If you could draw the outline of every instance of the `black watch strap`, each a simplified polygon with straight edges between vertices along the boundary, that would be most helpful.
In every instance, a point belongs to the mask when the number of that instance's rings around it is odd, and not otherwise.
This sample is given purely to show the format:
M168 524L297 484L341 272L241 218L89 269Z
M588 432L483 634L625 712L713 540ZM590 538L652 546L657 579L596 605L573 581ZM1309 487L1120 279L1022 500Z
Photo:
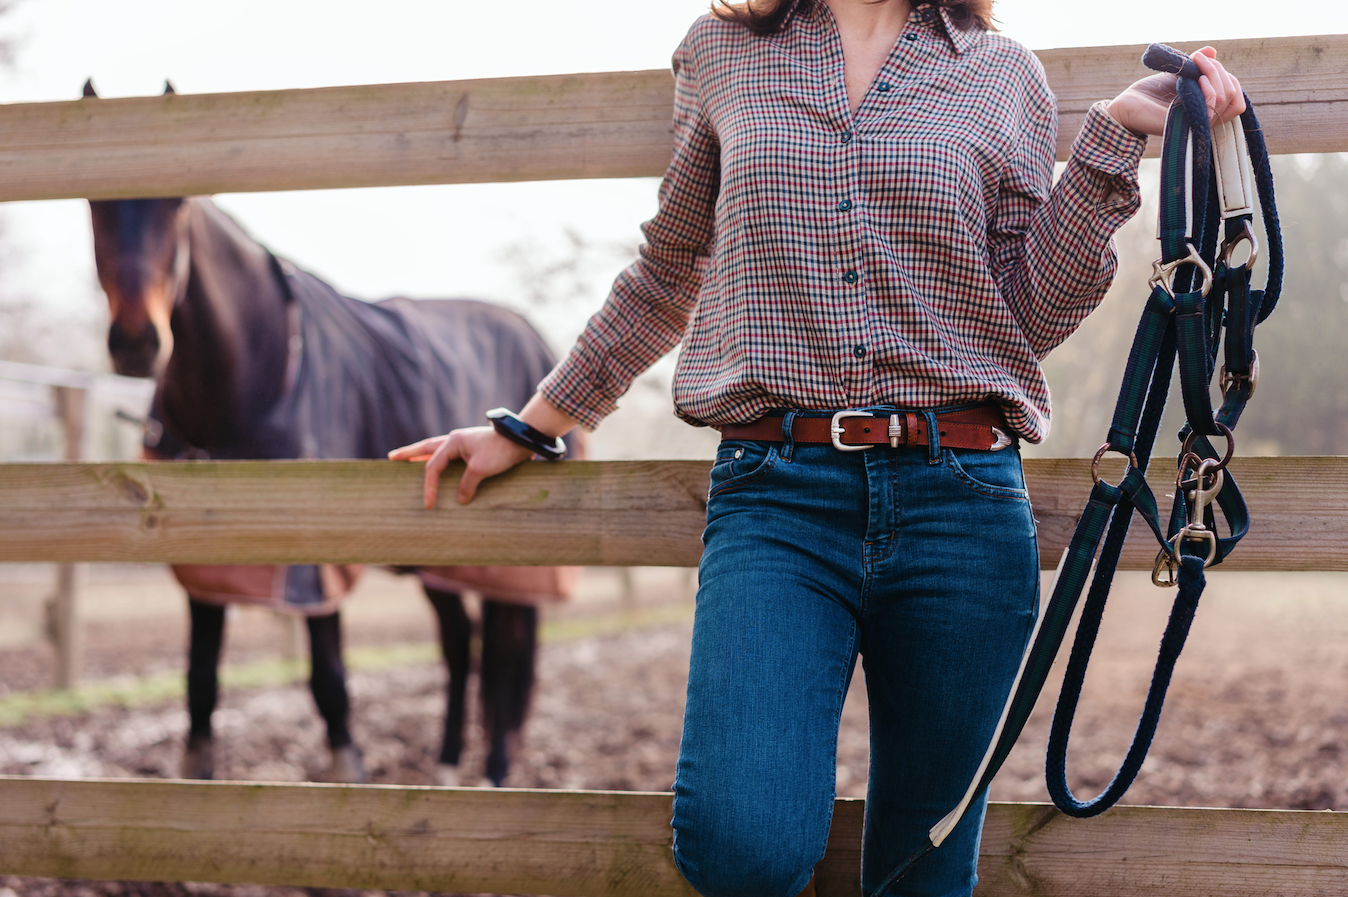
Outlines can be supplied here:
M490 410L485 415L497 433L548 461L559 461L566 455L566 445L560 437L551 437L530 425L513 412L503 407Z

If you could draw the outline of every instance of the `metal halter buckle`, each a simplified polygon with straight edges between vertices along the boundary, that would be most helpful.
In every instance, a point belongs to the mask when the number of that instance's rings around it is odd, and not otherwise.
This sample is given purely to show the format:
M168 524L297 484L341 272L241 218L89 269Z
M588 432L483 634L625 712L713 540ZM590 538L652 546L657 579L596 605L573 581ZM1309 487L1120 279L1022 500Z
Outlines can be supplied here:
M872 413L861 411L845 410L833 413L830 430L832 443L837 450L847 452L862 451L874 447L870 444L850 445L841 442L841 437L846 433L840 422L844 418L873 417Z
M1229 374L1224 364L1220 369L1219 386L1222 394L1226 395L1232 388L1237 387L1243 382L1247 382L1249 387L1249 397L1253 396L1257 387L1259 375L1259 363L1257 351L1252 350L1250 369L1248 374Z
M1259 244L1253 230L1249 218L1243 221L1243 231L1224 243L1219 252L1219 257L1224 265L1229 269L1231 268L1230 261L1235 247L1242 241L1248 241L1250 249L1250 255L1241 265L1248 270L1253 270L1259 255Z
M1191 264L1197 267L1202 276L1201 296L1207 296L1213 284L1213 275L1211 269L1198 253L1191 245L1188 256L1172 262L1166 263L1159 258L1153 262L1153 272L1148 282L1151 287L1161 286L1173 300L1175 294L1172 285L1173 274L1178 267L1185 264Z

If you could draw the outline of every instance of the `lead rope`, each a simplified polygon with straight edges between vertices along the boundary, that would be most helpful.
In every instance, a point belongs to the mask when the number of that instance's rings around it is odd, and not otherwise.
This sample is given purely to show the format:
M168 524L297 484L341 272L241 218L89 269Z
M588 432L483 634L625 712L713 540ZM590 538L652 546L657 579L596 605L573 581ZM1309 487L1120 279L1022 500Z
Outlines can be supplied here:
M1046 760L1047 785L1055 805L1067 815L1086 818L1104 812L1122 797L1140 770L1156 730L1168 686L1205 584L1204 568L1222 561L1249 529L1248 509L1227 466L1234 453L1233 431L1258 382L1258 359L1253 347L1253 330L1273 311L1281 290L1283 252L1267 150L1249 97L1239 122L1221 126L1215 148L1197 67L1187 55L1154 43L1142 58L1150 69L1178 74L1177 100L1171 107L1163 140L1161 197L1158 227L1163 253L1154 265L1151 288L1130 352L1108 438L1092 462L1093 489L1054 577L1050 600L1039 617L990 746L961 802L929 831L928 842L891 873L873 895L880 897L946 839L1001 767L1025 725L1048 676L1082 592L1090 584L1052 724ZM1104 792L1087 802L1076 799L1066 782L1066 755L1072 722L1112 581L1134 513L1139 513L1161 545L1151 579L1157 586L1178 586L1145 705L1124 761ZM1171 514L1163 527L1158 502L1144 478L1178 361L1185 412ZM1252 226L1256 192L1270 250L1266 289L1249 289L1259 247ZM1110 451L1128 458L1128 468L1117 486L1099 475L1100 460ZM1209 391L1223 329L1227 335L1219 382L1224 401L1214 415ZM1218 535L1214 505L1221 510L1231 535ZM1243 242L1249 248L1246 260L1233 264L1233 254ZM1209 439L1224 436L1226 450L1220 455Z

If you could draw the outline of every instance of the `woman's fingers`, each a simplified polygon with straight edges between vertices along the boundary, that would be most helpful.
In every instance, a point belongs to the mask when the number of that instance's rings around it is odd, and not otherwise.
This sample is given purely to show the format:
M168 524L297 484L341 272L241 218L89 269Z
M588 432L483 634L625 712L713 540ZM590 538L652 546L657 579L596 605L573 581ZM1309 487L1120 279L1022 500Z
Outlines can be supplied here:
M1192 54L1192 58L1202 74L1199 83L1213 123L1225 123L1245 111L1245 101L1238 80L1226 70L1216 57L1216 50L1211 47L1204 47Z
M1243 89L1235 76L1223 71L1229 83L1228 94L1231 98L1231 102L1228 107L1228 120L1244 113L1247 107Z
M415 443L397 448L389 452L387 456L390 460L417 461L428 459L435 451L449 436L443 435L421 440Z
M423 486L423 504L426 509L433 509L437 504L441 476L450 463L459 460L465 461L465 470L458 484L457 499L461 504L471 501L482 481L505 471L533 456L531 452L500 436L490 427L474 427L453 431L448 434L427 439L390 451L388 456L391 460L426 461Z
M452 433L444 437L434 453L426 463L423 488L423 501L425 509L433 509L437 502L440 477L450 462L460 457L460 449L458 445L457 433Z
M466 504L471 501L483 479L490 475L491 471L484 471L470 461L465 466L465 470L459 481L456 498L460 504Z

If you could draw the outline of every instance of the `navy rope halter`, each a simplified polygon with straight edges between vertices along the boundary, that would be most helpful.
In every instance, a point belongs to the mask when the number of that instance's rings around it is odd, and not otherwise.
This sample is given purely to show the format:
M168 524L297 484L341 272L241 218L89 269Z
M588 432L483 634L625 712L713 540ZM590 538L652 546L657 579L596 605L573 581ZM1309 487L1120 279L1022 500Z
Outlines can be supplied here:
M1095 817L1117 803L1135 779L1152 742L1170 680L1205 584L1204 568L1221 562L1249 530L1249 511L1227 466L1234 452L1234 429L1258 382L1258 358L1253 346L1254 330L1277 306L1283 273L1283 251L1267 149L1249 97L1241 120L1224 125L1215 144L1195 62L1161 43L1151 45L1141 61L1153 70L1177 74L1177 98L1169 111L1162 150L1159 234L1163 253L1154 266L1151 287L1129 356L1109 433L1092 466L1094 486L1056 575L1050 600L1040 617L991 745L962 802L929 833L929 842L893 872L875 893L879 897L951 833L970 804L987 788L1023 729L1048 676L1082 592L1089 586L1051 727L1046 760L1047 785L1054 804L1068 816ZM1161 545L1151 579L1159 586L1178 586L1144 708L1126 756L1111 782L1094 799L1079 801L1066 782L1066 756L1072 723L1112 582L1134 513L1139 513ZM1181 431L1173 506L1165 522L1145 475L1177 365L1187 423ZM1252 227L1256 191L1268 245L1268 279L1263 291L1249 288L1259 247ZM1127 457L1129 466L1117 486L1099 477L1099 461L1110 451ZM1210 389L1225 331L1219 383L1223 401L1214 412ZM1214 507L1221 510L1230 534L1219 536ZM1232 258L1243 242L1249 257L1237 264ZM1224 439L1223 453L1212 444L1212 436Z

